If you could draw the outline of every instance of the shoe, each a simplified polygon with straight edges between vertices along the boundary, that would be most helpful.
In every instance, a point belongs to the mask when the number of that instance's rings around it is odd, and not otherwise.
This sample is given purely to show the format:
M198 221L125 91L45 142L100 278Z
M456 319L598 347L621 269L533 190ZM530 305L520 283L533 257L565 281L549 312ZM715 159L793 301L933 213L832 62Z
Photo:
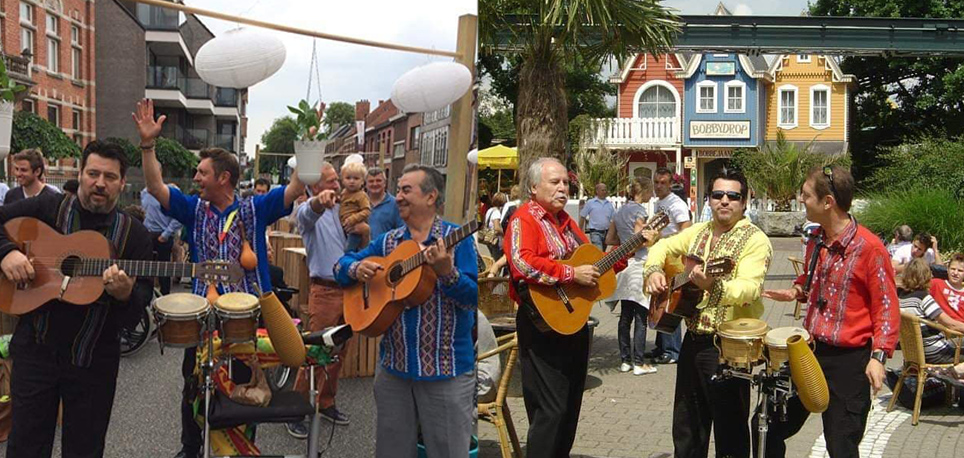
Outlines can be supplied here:
M347 415L337 410L337 408L333 406L320 410L320 414L322 418L336 425L348 425L350 421Z
M639 376L637 375L642 375L649 374L657 372L657 368L651 365L647 364L641 365L633 365L633 374Z
M304 421L298 421L300 422L288 423L286 425L286 429L289 434L294 438L303 440L307 438L309 434L308 429L308 424Z
M189 452L183 449L176 454L174 458L198 458L199 454L196 452Z
M629 371L633 369L633 367L628 363L624 362L619 366L619 371L624 373Z
M660 364L674 364L678 361L676 359L671 357L666 354L664 354L657 357L654 361L655 363Z
M660 355L655 350L653 351L649 351L644 353L644 358L654 359L659 357Z

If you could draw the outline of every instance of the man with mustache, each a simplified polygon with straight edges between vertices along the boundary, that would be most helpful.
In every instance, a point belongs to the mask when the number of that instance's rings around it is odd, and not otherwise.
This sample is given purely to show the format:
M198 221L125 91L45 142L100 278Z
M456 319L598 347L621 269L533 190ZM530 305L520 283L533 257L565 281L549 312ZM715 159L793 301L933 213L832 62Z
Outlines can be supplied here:
M16 369L12 374L12 429L7 450L10 457L51 457L59 407L63 403L62 454L71 457L102 457L114 398L120 357L119 330L137 322L152 296L153 278L132 278L114 264L103 272L104 293L90 305L79 305L53 300L33 311L21 316L10 346ZM116 209L120 194L125 185L128 159L124 150L116 144L93 141L86 146L81 160L80 183L77 195L46 193L0 207L0 267L8 280L26 284L37 275L31 260L10 240L2 224L16 217L31 217L39 219L65 235L81 230L94 230L106 236L120 259L152 260L150 234L138 220Z
M275 188L264 195L257 195L241 198L236 190L240 175L240 167L234 154L220 148L206 148L200 152L201 159L193 180L200 190L199 196L186 195L176 188L164 185L154 147L166 117L162 115L155 120L153 102L145 99L138 103L136 113L132 114L141 138L142 162L147 189L159 202L165 213L183 224L189 235L188 240L192 263L216 260L240 262L241 254L245 244L256 253L257 266L247 271L238 283L220 283L216 284L217 293L242 292L255 295L272 290L267 257L267 241L265 235L268 226L291 212L292 203L304 192L304 186L294 173L288 186ZM188 396L191 390L186 389L181 407L182 435L182 450L177 454L178 458L196 457L200 451L202 438ZM196 348L187 348L181 370L187 384L192 379L195 365ZM242 383L250 376L250 370L244 364L234 364L235 380ZM195 279L191 291L198 296L207 296L208 285Z
M593 265L573 267L561 264L559 260L568 258L578 246L590 242L577 223L564 209L568 200L569 176L564 165L555 158L539 158L527 170L530 200L517 209L508 225L508 230L504 239L504 250L509 259L511 282L510 297L520 305L517 315L517 327L522 373L523 392L529 423L527 453L529 457L568 457L575 439L588 365L590 339L588 326L571 335L563 335L551 330L544 332L539 329L543 325L526 286L532 284L550 285L576 283L582 285L594 285L601 274Z

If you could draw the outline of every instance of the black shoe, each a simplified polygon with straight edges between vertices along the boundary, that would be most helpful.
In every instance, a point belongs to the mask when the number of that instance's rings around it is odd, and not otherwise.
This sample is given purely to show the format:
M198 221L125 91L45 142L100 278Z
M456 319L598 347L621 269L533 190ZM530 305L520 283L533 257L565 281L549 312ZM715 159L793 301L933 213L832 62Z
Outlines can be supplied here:
M288 423L286 425L286 429L289 434L294 438L303 440L307 438L309 435L307 423L304 421L298 421L300 422Z
M174 458L197 458L199 457L199 453L195 452L190 452L183 449L176 454Z
M320 410L320 416L324 419L336 425L348 425L350 421L347 415L339 411L335 406L333 406Z
M654 359L659 357L660 356L654 349L653 351L649 351L644 353L644 358L649 358Z
M678 361L674 358L673 358L666 354L663 354L655 359L654 362L658 364L674 364Z

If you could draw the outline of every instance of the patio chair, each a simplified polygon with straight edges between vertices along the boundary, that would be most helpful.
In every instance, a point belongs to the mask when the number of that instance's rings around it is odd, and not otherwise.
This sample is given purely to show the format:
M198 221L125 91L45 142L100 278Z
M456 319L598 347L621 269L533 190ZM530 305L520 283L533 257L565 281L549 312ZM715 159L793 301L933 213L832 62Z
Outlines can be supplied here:
M963 334L953 331L938 323L920 318L913 314L901 311L899 339L903 354L903 366L901 374L894 389L887 411L889 412L893 409L905 379L910 374L916 375L917 379L915 400L912 417L912 425L917 426L920 414L921 401L927 377L942 369L951 367L960 362L960 356ZM956 346L953 363L935 364L925 362L924 352L920 324L942 331L948 339ZM955 397L956 386L945 381L946 389L946 404L951 405Z
M498 431L502 458L522 457L521 448L516 431L513 424L506 398L512 376L513 369L517 361L518 353L518 344L515 332L497 338L498 347L478 356L477 362L492 357L497 357L508 350L505 365L502 370L501 377L499 381L495 400L491 402L478 402L478 413L479 419L492 423Z
M790 262L794 270L796 276L800 276L805 270L804 265L804 261L792 255L787 258ZM803 304L796 300L794 314L794 319L796 320L800 319L801 308Z

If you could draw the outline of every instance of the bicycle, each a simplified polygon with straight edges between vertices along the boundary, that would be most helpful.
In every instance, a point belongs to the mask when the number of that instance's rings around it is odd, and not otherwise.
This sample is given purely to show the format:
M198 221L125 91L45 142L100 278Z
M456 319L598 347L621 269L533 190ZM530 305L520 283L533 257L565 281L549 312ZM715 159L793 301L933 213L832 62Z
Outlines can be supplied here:
M151 304L148 304L142 311L141 317L136 325L132 328L122 328L120 331L120 341L121 351L120 353L122 357L131 356L141 351L151 339L155 338L157 333L157 328L151 310ZM154 287L152 301L162 296L158 288Z

